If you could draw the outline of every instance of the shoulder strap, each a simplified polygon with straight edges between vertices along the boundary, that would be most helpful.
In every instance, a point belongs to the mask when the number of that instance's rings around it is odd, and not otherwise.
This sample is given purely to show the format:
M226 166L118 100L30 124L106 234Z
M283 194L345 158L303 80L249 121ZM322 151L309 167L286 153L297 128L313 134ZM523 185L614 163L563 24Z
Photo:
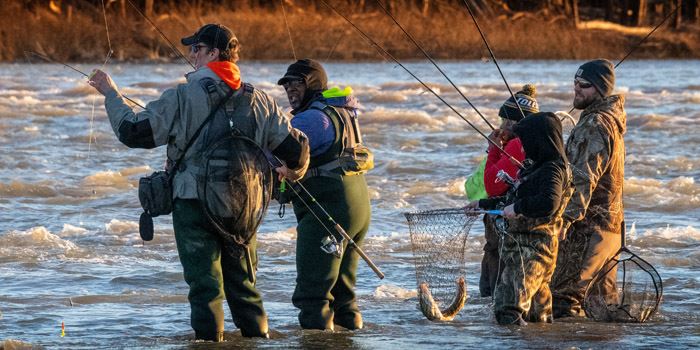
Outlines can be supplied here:
M210 112L206 119L200 125L196 131L190 139L184 149L182 153L175 163L173 169L170 173L168 179L171 182L187 152L199 135L203 128L208 122L212 120L214 116L221 106L233 95L234 91L231 89L224 98L220 100L217 104ZM208 93L212 92L211 88L215 89L216 88L213 82L210 84L206 84L206 88Z

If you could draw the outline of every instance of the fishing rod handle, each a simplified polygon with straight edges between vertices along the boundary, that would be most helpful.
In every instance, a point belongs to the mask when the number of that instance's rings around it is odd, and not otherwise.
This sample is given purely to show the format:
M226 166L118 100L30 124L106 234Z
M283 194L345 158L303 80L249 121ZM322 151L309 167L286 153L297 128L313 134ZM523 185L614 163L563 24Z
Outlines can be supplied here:
M353 247L357 252L360 256L375 273L379 279L384 279L385 275L381 271L364 252L345 231L340 225L336 223L334 227L338 233L339 232L344 239L348 240L349 244L353 246Z

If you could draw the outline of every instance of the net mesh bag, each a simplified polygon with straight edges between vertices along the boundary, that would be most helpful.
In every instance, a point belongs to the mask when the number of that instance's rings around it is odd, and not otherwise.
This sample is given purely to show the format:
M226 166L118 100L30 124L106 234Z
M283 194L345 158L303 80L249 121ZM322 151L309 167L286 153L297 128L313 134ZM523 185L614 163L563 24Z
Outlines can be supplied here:
M199 181L198 194L209 220L219 233L229 254L240 257L246 251L247 245L261 223L271 199L273 175L270 165L262 149L251 139L241 136L228 136L212 144L204 154L205 164L203 170L203 181Z
M428 288L436 307L443 311L452 309L450 313L456 313L460 310L466 298L466 287L464 280L466 269L465 253L467 240L472 225L479 215L470 213L463 208L442 209L422 211L404 214L408 222L415 267L416 277L420 298L422 284ZM460 294L460 287L457 282L462 279L463 298L461 305L455 306L455 302L459 305ZM432 319L423 308L421 303L421 309L428 319Z
M657 311L661 302L663 294L662 280L656 269L646 261L625 247L624 229L622 235L622 247L613 258L608 261L594 277L585 292L583 307L587 316L598 321L611 322L633 322L642 323L648 321Z

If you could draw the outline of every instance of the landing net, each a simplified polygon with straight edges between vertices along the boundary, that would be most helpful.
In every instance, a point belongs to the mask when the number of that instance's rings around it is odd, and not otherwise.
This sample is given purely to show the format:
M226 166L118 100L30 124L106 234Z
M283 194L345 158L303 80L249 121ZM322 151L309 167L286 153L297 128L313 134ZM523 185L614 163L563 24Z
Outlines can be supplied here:
M653 266L623 246L615 257L608 261L593 279L586 290L583 306L587 316L598 321L611 322L633 322L642 323L650 319L657 311L662 300L663 290L661 277Z
M415 212L404 214L408 222L415 267L417 285L427 283L435 301L442 310L455 299L457 293L456 280L460 277L466 277L466 261L465 254L467 239L472 225L480 215L475 213L469 213L463 208L448 208Z

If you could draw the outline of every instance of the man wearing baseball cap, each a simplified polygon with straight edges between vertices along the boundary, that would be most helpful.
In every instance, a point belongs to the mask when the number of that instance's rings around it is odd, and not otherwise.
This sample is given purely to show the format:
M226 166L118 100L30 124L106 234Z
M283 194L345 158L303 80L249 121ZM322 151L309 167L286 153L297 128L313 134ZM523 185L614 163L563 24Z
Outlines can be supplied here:
M620 234L623 221L622 189L624 180L624 166L625 148L623 136L626 129L626 114L624 108L624 96L612 94L615 83L614 65L606 59L596 59L581 65L575 74L574 87L574 108L582 110L579 121L570 134L566 147L566 153L572 168L574 193L564 212L564 224L560 234L560 245L556 268L551 285L553 300L554 317L583 316L582 306L585 290L593 278L620 247ZM608 304L616 299L616 269L609 272L598 290L602 291L601 299Z
M186 75L187 82L165 91L160 98L147 104L143 111L136 113L127 105L110 76L99 70L94 71L88 83L105 96L105 107L114 132L122 143L131 148L152 148L167 144L168 171L175 174L172 180L172 210L175 239L186 282L189 286L188 298L191 306L191 324L197 340L223 341L224 331L224 299L228 303L234 323L245 337L268 337L268 323L260 292L255 287L255 273L257 261L255 232L247 232L246 254L235 254L230 245L225 246L218 232L208 218L197 188L202 184L202 166L206 161L206 140L224 137L234 131L240 133L285 162L285 166L278 168L277 172L293 181L302 178L309 163L309 145L304 134L291 127L288 119L272 98L260 90L242 81L237 63L240 47L239 42L231 30L221 24L206 24L191 36L181 39L182 44L190 47L190 56L196 70ZM215 126L231 125L231 130Z

